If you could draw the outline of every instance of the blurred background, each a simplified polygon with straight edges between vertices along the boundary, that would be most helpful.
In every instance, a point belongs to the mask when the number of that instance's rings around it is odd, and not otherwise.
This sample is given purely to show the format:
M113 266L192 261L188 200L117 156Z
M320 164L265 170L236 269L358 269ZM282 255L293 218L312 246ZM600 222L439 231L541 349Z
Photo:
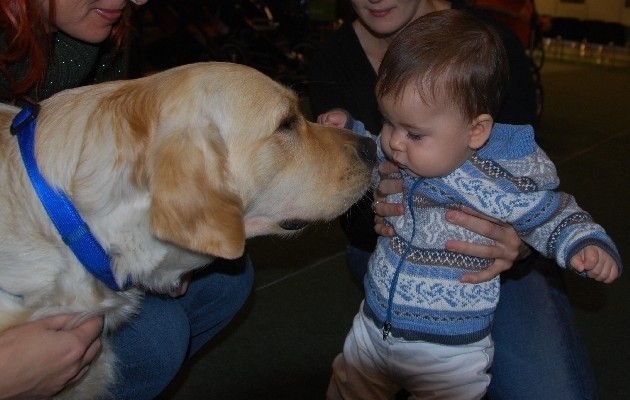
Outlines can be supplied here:
M630 217L628 212L630 156L630 0L473 0L477 7L484 8L507 26L520 38L531 61L531 71L538 85L539 121L537 141L557 165L562 189L575 195L581 206L590 212L615 240L626 263L630 252ZM346 239L336 221L311 227L295 239L259 238L247 242L256 270L255 288L247 304L225 332L188 363L160 400L206 399L323 399L330 372L330 362L340 350L362 296L346 267L344 251ZM196 61L228 61L250 65L295 90L301 96L304 112L309 118L307 73L310 55L320 42L353 16L348 0L240 0L151 0L146 6L136 9L132 16L135 36L131 48L131 72L137 76ZM625 375L630 365L630 347L624 344L630 333L630 285L627 275L608 287L567 274L566 284L578 325L594 365L602 400L630 399L630 382Z
M134 74L139 75L191 62L214 60L237 62L253 66L280 81L292 85L304 85L309 56L317 45L345 21L351 20L353 11L348 0L153 0L133 13L133 24L136 28L134 42L132 68ZM630 66L630 0L468 0L475 6L483 8L510 27L520 38L537 66L542 66L544 58L616 66Z

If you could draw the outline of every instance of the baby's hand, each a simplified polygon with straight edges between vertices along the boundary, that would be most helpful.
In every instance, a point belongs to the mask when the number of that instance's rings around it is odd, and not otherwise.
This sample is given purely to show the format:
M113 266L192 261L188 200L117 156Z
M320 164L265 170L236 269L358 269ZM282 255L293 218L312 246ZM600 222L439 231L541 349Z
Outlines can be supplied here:
M317 123L326 126L330 126L343 129L348 120L348 116L343 109L336 108L329 111L318 116Z
M582 272L586 271L588 277L604 283L610 283L619 277L619 268L614 259L605 251L599 247L592 245L586 247L571 258L570 263L571 267L578 272Z

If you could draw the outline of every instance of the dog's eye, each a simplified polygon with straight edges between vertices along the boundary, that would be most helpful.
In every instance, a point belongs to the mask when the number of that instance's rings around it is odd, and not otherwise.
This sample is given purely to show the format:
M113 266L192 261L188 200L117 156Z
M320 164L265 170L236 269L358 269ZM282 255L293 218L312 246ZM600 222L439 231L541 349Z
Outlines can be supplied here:
M298 120L297 116L293 115L282 120L278 128L279 131L284 131L296 129L295 128L298 122Z

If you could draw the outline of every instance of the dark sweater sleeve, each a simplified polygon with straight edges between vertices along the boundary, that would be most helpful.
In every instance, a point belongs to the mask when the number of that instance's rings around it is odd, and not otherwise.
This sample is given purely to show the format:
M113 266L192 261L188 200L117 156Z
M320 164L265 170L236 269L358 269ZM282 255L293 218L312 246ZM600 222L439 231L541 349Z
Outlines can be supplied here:
M333 108L342 108L349 112L355 118L362 121L369 132L377 134L380 130L381 120L374 92L376 74L364 53L350 23L346 23L338 31L319 47L310 63L309 94L311 109L314 117ZM377 236L374 230L374 215L371 209L372 196L369 191L343 215L338 219L351 245L360 249L371 252L376 244Z
M346 23L331 37L317 49L310 63L309 86L309 96L314 117L333 108L342 107L357 119L362 121L370 132L377 134L380 130L380 124L381 120L374 92L376 80L376 74L363 51L350 23Z

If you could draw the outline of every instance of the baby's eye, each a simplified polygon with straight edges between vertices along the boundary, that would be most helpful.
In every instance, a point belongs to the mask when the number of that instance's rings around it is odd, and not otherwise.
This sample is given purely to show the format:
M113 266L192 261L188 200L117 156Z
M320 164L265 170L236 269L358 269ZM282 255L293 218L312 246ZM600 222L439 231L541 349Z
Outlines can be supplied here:
M386 126L392 127L393 125L388 119L383 117L382 120L382 124L384 125L388 125Z
M410 140L417 141L422 139L426 136L425 135L418 133L411 132L407 132L407 135Z

